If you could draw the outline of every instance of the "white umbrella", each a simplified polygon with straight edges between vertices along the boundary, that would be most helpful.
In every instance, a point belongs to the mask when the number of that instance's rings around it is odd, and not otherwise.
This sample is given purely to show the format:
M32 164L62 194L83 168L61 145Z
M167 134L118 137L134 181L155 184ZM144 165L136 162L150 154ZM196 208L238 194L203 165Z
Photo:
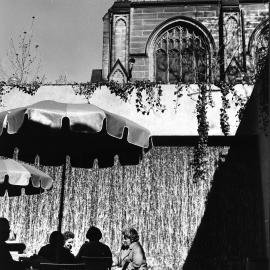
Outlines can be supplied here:
M10 196L17 196L21 194L22 187L25 189L25 193L29 195L32 194L37 194L42 192L45 190L49 190L52 186L53 181L51 177L35 167L28 164L16 161L12 159L0 159L0 196L3 196L7 191Z
M50 100L45 100L27 106L6 111L0 112L0 154L7 157L12 157L15 148L19 149L18 159L28 162L34 162L36 156L38 155L40 159L40 164L51 166L56 166L63 165L63 169L59 213L59 230L61 230L62 221L63 217L66 162L66 157L69 156L71 166L83 168L92 168L94 159L97 159L100 168L113 166L115 154L119 157L119 161L121 165L131 165L138 164L143 157L143 153L152 147L150 130L122 116L112 113L92 104L80 104L62 103Z

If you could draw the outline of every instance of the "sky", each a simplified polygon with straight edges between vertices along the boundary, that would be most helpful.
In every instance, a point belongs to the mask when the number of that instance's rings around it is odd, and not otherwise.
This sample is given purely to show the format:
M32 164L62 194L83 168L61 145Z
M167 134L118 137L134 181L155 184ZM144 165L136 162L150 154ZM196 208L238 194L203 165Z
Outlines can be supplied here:
M3 69L8 66L7 53L11 37L15 43L19 40L19 35L30 29L33 15L35 19L33 31L33 43L38 44L41 63L41 72L46 75L47 81L54 82L61 75L65 75L69 81L82 82L90 81L92 69L98 69L102 68L102 33L103 29L102 18L113 4L114 0L0 0L0 63Z

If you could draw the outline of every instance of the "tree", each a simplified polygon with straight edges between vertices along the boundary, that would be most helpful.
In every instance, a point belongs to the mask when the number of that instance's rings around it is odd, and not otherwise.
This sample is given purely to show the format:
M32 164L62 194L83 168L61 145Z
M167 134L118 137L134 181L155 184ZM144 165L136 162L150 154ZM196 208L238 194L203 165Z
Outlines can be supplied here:
M69 83L68 78L67 80L67 75L65 74L60 74L59 76L55 81L56 84L63 84L64 85Z
M29 31L25 31L19 36L18 43L12 38L10 40L8 51L7 50L8 66L1 72L3 77L4 74L6 79L7 83L25 84L35 82L43 82L45 79L45 75L40 76L41 60L39 53L39 45L34 42L34 38L33 29L35 21L35 17L33 15L31 25Z

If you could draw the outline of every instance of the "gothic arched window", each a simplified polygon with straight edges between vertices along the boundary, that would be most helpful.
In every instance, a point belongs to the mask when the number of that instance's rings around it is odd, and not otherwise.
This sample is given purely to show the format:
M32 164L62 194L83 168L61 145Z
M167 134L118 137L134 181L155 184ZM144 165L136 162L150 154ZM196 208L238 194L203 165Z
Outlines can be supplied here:
M267 27L264 27L258 36L256 43L256 46L254 54L255 58L255 63L258 70L265 58L268 53L269 35L269 25L265 26Z
M176 25L161 34L156 40L154 48L155 70L155 79L164 83L175 83L180 81L186 83L193 83L205 81L207 80L207 76L209 64L209 46L205 39L194 29L190 29L182 25Z
M119 20L118 18L115 24L115 28L114 47L114 63L119 59L124 66L126 66L126 47L127 33L127 29L126 22L124 19L120 18Z
M250 38L248 50L247 67L252 72L259 74L261 69L264 65L264 61L268 53L269 31L269 24L268 20L266 20L259 24L255 29L252 34Z

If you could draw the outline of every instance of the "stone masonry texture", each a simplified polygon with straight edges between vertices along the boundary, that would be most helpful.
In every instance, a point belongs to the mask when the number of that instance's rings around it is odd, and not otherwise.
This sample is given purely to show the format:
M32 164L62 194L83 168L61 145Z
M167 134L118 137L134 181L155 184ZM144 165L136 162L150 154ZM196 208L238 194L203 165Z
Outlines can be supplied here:
M148 80L151 72L149 65L150 54L147 50L147 46L152 35L167 21L173 20L177 18L185 18L207 29L213 41L216 52L223 46L221 37L222 9L218 1L213 0L205 1L197 1L193 0L189 1L175 0L143 1L134 0L132 1L117 1L117 5L120 2L124 4L123 6L119 5L110 11L113 15L122 14L129 15L128 35L127 50L128 58L135 58L135 63L132 72L132 76L133 80ZM242 21L244 32L244 43L240 46L245 46L247 51L250 38L256 27L261 23L267 19L269 7L267 3L259 1L239 1L237 12L242 14L243 21ZM115 55L115 51L118 49L115 43L112 43L114 39L113 34L116 30L112 29L112 37L110 37L108 24L110 20L104 21L104 34L103 57L103 77L106 77L114 63L109 64L110 55ZM110 41L113 46L110 47ZM114 62L118 59L113 59Z

